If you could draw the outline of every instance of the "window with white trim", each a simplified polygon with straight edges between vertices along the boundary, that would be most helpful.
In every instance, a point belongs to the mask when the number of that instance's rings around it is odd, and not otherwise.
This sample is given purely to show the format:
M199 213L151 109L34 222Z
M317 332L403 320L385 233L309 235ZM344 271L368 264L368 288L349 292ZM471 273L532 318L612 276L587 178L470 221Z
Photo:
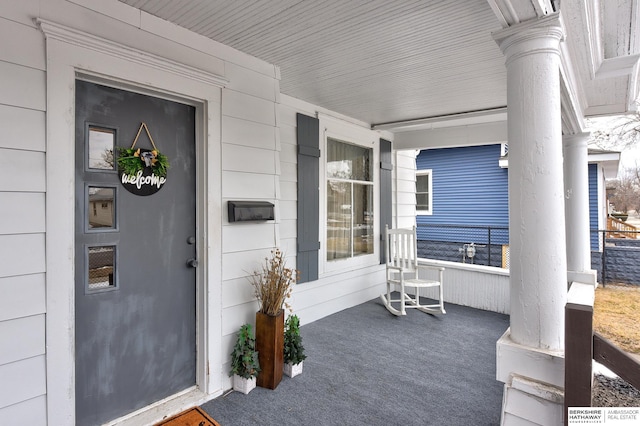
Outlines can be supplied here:
M432 170L428 169L429 170L416 170L416 215L432 215L433 208L432 203Z
M372 148L359 145L328 137L326 153L326 260L330 261L342 259L348 259L374 253L375 230L374 225L374 184L373 161L374 153Z

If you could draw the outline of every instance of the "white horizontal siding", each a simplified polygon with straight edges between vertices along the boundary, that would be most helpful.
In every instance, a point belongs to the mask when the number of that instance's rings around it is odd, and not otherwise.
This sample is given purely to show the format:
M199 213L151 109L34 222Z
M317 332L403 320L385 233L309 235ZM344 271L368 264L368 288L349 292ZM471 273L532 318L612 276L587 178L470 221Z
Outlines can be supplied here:
M2 52L2 60L7 62L41 70L45 70L45 59L44 38L41 32L32 26L29 26L6 19L0 17L0 52ZM24 45L33 46L33 49L23 49ZM20 43L15 42L20 39Z
M0 278L0 321L45 313L46 306L45 293L45 277L43 273L38 274L15 276Z
M275 126L275 105L272 101L268 101L257 97L230 90L224 89L222 93L222 114L226 116L238 118L253 122Z
M6 321L0 321L0 348L0 365L6 364L44 354L45 352L45 318L44 314L34 316L24 317Z
M247 251L257 249L271 249L274 245L274 230L273 225L264 224L260 222L249 222L241 223L233 223L223 227L222 232L222 245L226 253L239 252Z
M239 305L232 305L223 309L222 324L222 329L223 335L235 335L241 326L246 323L255 324L255 315L259 308L257 302L251 302L251 303ZM227 353L231 353L233 346L229 346Z
M27 151L0 148L0 191L11 191L44 192L46 187L45 180L45 154L41 152Z
M229 77L229 81L227 88L273 102L277 101L279 94L279 90L278 81L273 78L241 66L236 65L232 63L227 63L225 68L226 72Z
M409 151L396 151L393 157L395 162L393 175L395 180L393 187L393 191L395 226L399 228L407 228L415 225L416 219L415 176L415 151L411 150Z
M296 312L300 318L302 324L310 323L331 314L365 302L375 298L384 292L385 280L385 265L375 265L375 266L354 270L336 275L324 277L315 282L303 284L295 287L293 295L293 301Z
M45 115L44 111L40 111L5 105L0 105L0 127L3 131L3 135L0 139L0 148L9 148L33 151L45 151Z
M222 294L224 302L223 308L227 308L240 305L251 303L257 303L255 296L254 289L248 277L244 277L240 278L234 279L224 281L222 287ZM237 331L237 327L236 329L233 331Z
M411 168L407 168L406 166L402 167L401 168L400 166L396 168L396 179L399 181L406 182L410 182L414 184L415 186L415 169Z
M43 233L32 234L0 235L0 261L0 278L12 276L39 273L45 271L45 237Z
M261 250L256 250L239 252L223 253L223 257L222 261L223 267L223 281L245 277L254 270L260 267L260 263L262 260L270 255L270 249L263 249Z
M281 241L284 239L292 239L297 237L297 229L296 225L297 221L295 220L281 220L279 229L280 233L280 237Z
M281 149L280 153L281 159L281 163L297 164L297 147L295 129L287 127L280 127L280 137ZM293 175L289 176L287 180L294 181L298 180L294 173Z
M0 366L0 401L0 409L27 400L46 394L46 380L45 355L41 355Z
M0 192L0 235L5 234L38 233L45 231L45 193Z
M2 77L0 80L0 104L9 105L43 111L46 109L45 74L43 71L7 62L0 61L0 74Z
M40 0L25 0L17 2L13 0L0 0L0 8L2 11L3 18L24 24L35 28L35 24L32 17L36 15L39 6Z
M297 252L297 124L296 114L301 110L288 104L289 98L285 96L278 105L278 115L280 150L280 195L281 199L280 206L279 246L287 253L293 256L292 260L287 263L293 268L297 267L295 256ZM302 112L308 115L315 115L307 110Z
M229 171L222 172L223 186L223 198L228 199L262 199L271 200L275 198L276 194L276 176L268 176L248 173Z
M404 151L397 151L396 161L397 167L402 168L411 169L415 169L415 154L416 154L415 150L408 150Z
M11 405L0 409L0 425L16 425L16 419L20 419L20 424L32 426L43 426L47 425L46 412L46 395L41 395L34 398Z
M297 163L281 162L280 164L281 180L285 180L293 182L297 182Z
M297 214L296 210L297 206L297 200L292 200L286 201L279 201L280 211L280 223L286 220L297 220Z
M222 162L223 170L230 171L236 171L259 174L275 175L277 170L276 159L276 151L264 149L228 144L223 144L222 155Z
M45 274L45 189L46 106L45 39L33 21L39 9L39 1L27 0L22 2L0 1L0 127L2 134L0 141L0 353L0 424L23 424L46 425L45 317L46 303Z
M275 149L276 145L276 133L278 129L272 125L258 123L239 118L228 116L222 117L222 142L226 144L230 144L246 146L267 149Z
M283 182L281 178L280 185L280 200L295 201L297 200L297 182L288 181L284 181Z

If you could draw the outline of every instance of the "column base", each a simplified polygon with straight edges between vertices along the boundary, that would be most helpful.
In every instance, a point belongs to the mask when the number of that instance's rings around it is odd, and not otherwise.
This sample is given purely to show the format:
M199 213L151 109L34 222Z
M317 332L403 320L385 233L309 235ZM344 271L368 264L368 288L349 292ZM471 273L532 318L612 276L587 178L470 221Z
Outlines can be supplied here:
M511 341L509 328L497 342L496 379L506 384L504 390L501 422L502 426L521 425L561 425L563 421L564 387L564 353L560 351L551 351L521 345Z
M501 426L511 426L534 425L546 426L563 424L564 396L564 391L554 386L519 376L511 375L509 382L505 384L501 420Z
M592 286L597 287L597 270L589 270L585 271L567 271L567 280L569 285L573 282L577 282L594 285Z

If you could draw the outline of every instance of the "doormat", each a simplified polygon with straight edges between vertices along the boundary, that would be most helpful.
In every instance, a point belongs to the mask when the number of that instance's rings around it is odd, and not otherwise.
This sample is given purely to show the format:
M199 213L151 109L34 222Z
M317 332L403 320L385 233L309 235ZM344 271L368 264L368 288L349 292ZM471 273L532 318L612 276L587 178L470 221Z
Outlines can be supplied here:
M176 415L168 419L156 424L156 426L220 426L219 423L214 420L204 411L197 406Z

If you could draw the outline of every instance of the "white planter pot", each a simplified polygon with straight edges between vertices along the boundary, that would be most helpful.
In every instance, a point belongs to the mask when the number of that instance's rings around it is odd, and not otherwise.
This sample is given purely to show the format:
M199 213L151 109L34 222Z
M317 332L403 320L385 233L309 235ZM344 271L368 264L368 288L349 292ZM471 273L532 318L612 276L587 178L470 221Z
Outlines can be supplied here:
M256 377L254 377L247 379L237 375L233 375L233 389L236 391L242 392L243 394L247 394L256 387Z
M301 362L297 364L285 363L284 366L284 372L287 376L291 377L295 377L297 375L301 374L303 370L303 362Z

